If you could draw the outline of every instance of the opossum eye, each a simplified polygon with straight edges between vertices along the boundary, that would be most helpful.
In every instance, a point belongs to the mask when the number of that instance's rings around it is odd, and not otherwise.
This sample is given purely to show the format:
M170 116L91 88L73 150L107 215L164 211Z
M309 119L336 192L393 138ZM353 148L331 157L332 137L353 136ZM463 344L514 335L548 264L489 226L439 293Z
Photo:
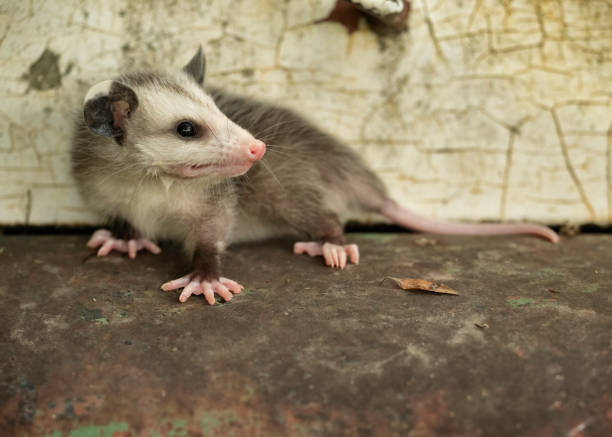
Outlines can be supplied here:
M178 124L176 129L178 134L183 137L192 137L196 135L196 130L193 124L185 121Z

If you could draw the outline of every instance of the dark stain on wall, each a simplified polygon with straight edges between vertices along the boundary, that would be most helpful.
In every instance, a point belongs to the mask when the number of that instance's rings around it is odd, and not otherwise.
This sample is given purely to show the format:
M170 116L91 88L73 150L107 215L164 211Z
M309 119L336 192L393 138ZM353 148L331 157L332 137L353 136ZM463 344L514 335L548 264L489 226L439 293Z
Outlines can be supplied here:
M49 49L45 49L39 58L29 67L29 71L22 76L23 79L29 82L30 89L45 90L61 87L61 75L58 63L60 56Z

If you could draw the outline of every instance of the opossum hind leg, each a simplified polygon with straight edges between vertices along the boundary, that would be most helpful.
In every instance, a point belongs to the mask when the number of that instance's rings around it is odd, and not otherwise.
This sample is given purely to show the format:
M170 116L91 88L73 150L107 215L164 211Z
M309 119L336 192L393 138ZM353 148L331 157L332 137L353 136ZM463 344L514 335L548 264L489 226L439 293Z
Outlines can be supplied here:
M317 242L296 242L292 251L296 254L301 254L305 253L311 256L323 256L326 264L331 267L344 269L346 267L348 259L352 264L359 264L359 252L357 244L340 245L327 242L323 243Z

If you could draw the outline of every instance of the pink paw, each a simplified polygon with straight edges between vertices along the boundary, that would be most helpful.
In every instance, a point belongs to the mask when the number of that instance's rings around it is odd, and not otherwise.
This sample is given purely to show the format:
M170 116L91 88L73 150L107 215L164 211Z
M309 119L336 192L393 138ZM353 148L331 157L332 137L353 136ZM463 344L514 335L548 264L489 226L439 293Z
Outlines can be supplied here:
M357 244L344 245L344 246L330 243L306 242L295 242L293 250L295 254L299 254L306 253L311 256L323 255L326 265L333 267L331 268L338 267L342 269L347 265L347 256L353 264L359 264L359 252Z
M86 245L91 248L95 248L100 247L97 253L97 256L106 256L113 250L125 253L128 253L129 258L134 259L136 256L138 251L145 249L154 254L158 254L162 251L155 243L149 240L142 238L126 240L118 239L114 238L111 232L105 229L98 229L92 236Z
M216 280L206 281L202 281L199 276L196 276L192 273L178 279L167 282L162 285L161 289L165 291L170 291L183 288L178 300L183 303L192 295L197 295L204 294L205 298L210 305L214 305L215 301L214 294L219 294L226 302L232 299L232 293L237 294L241 292L244 287L236 282L227 278L221 277Z

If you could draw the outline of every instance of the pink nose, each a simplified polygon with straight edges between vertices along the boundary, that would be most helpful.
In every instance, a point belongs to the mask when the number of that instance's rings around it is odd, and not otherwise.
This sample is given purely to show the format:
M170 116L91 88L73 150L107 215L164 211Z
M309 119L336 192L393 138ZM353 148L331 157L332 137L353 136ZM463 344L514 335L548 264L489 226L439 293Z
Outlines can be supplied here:
M266 150L266 144L259 140L254 140L248 147L249 158L254 162L262 158Z

